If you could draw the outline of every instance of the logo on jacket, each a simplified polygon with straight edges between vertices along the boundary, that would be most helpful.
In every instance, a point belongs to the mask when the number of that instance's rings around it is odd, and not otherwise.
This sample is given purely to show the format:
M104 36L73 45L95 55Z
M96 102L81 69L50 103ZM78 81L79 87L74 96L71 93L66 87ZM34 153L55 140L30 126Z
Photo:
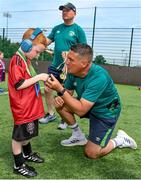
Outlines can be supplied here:
M77 86L77 82L75 82L72 84L76 87Z
M69 36L75 36L75 32L73 31L69 31Z

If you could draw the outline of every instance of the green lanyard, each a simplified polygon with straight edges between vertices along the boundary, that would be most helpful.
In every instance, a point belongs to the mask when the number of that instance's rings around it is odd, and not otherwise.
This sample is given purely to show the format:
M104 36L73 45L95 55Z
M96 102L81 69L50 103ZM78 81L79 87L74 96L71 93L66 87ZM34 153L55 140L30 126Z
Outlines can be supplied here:
M16 52L21 58L24 62L26 67L26 69L29 75L33 77L37 75L36 71L35 70L31 63L31 61L29 65L27 64L27 60L23 53L20 51L20 50L19 48L17 52ZM35 88L36 96L39 96L40 88L40 86L38 82L34 84Z
M27 64L27 60L23 53L18 49L17 54L21 57L25 64L27 72L28 72L28 74L32 76L32 77L36 75L37 75L37 74L32 65L31 63L31 61L29 65Z

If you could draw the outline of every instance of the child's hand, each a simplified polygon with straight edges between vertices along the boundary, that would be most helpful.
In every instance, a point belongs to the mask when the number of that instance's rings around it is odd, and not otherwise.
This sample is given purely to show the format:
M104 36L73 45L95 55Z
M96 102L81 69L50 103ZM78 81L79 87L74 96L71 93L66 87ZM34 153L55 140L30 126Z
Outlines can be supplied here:
M40 75L39 73L39 77L41 81L47 81L47 80L49 77L49 75L45 73L41 73Z
M46 83L45 83L47 87L48 87L54 90L59 91L61 91L59 90L63 88L59 81L51 74L50 76L49 74L49 77L47 79Z

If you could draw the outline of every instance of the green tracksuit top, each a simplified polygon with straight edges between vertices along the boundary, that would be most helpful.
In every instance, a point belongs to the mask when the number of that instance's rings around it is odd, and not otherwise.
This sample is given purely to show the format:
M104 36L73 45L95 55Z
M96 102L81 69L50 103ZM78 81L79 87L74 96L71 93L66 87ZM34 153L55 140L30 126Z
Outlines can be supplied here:
M75 23L71 25L65 25L64 23L59 25L58 25L54 27L48 37L53 42L55 43L54 52L53 60L52 64L54 67L58 67L63 61L62 54L63 51L69 51L70 47L75 44L80 43L85 43L86 45L86 37L85 33L81 27Z
M101 118L107 119L118 118L121 108L120 104L120 100L119 96L112 79L109 75L107 71L103 68L97 65L93 64L89 70L88 74L83 78L81 78L68 74L67 77L65 84L65 88L71 90L75 90L77 95L78 100L79 99L83 98L91 102L94 102L94 106L90 109L91 113L95 115L96 117ZM115 101L117 101L119 102L117 106L115 108L114 105L116 104L110 104Z

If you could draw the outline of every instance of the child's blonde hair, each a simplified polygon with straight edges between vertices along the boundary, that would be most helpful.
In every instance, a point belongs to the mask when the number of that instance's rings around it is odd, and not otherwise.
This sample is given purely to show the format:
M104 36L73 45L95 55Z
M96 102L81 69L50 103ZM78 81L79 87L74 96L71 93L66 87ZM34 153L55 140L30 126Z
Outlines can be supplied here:
M40 33L41 34L37 35L37 38L36 36L34 40L31 40L33 44L34 45L43 44L46 48L47 44L47 41L45 35L42 33L44 32ZM22 40L29 39L30 39L31 36L35 30L35 28L29 28L24 34Z

